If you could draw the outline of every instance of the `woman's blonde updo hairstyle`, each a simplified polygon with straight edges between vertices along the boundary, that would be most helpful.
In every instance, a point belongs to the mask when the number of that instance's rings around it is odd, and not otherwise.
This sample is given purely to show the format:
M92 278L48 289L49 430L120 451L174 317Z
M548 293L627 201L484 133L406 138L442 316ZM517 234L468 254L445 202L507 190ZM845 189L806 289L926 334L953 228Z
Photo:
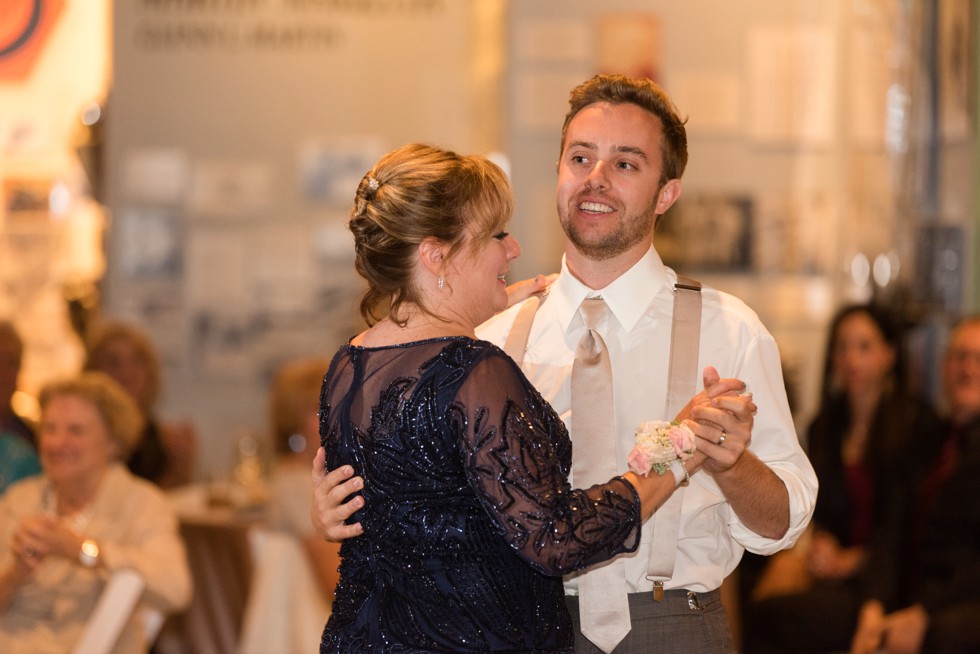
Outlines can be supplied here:
M450 245L449 256L454 255L468 236L478 243L487 241L511 219L514 207L509 181L499 166L482 157L463 155L428 145L410 144L392 151L382 157L361 181L357 189L349 223L355 242L355 268L367 280L369 287L360 304L361 315L370 326L386 316L403 326L405 321L398 311L406 302L427 311L420 294L413 282L414 262L418 255L418 246L425 238L432 237Z
M52 399L64 396L74 396L90 402L94 406L101 417L110 438L118 445L118 459L125 461L138 444L142 436L144 427L144 418L135 401L125 389L107 374L101 372L89 371L69 379L53 382L43 387L39 395L39 403L43 414Z

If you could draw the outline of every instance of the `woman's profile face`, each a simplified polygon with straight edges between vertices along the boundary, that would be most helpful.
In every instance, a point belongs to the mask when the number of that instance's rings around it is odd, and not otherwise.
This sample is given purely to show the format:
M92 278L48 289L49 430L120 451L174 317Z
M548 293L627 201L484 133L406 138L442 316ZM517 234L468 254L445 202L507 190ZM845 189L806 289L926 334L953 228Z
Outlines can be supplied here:
M508 303L506 275L509 271L510 262L520 256L521 249L517 239L502 229L487 241L479 242L470 237L452 262L453 274L449 280L454 294L459 294L459 300L467 306L466 310L475 325L483 322L498 312L506 308Z
M110 435L100 412L90 400L76 395L66 394L50 398L43 409L39 430L39 453L44 472L55 486L95 482L118 455L118 446Z
M844 318L838 326L832 357L833 369L837 380L846 392L859 392L869 390L878 390L892 370L895 360L895 352L882 333L873 319L863 312L856 312Z

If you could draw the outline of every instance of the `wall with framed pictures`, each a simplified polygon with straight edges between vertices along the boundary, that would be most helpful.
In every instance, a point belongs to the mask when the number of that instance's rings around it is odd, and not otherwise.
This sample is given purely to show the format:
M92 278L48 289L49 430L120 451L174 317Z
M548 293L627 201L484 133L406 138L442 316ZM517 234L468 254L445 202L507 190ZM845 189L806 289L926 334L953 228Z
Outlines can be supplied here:
M526 245L519 266L525 275L555 268L562 252L554 206L554 168L569 89L598 71L648 75L667 89L687 121L690 157L680 201L662 218L654 240L666 262L687 274L742 297L757 311L780 342L800 426L815 409L827 320L840 303L876 298L892 304L911 321L927 326L977 306L974 257L978 208L969 171L975 169L977 131L975 98L977 2L954 0L799 1L706 2L547 0L510 5L507 63L508 152L513 162L519 214L514 230ZM937 351L917 352L924 368ZM926 377L927 392L936 392L934 381Z
M469 152L504 152L519 200L514 226L525 253L512 270L515 278L556 269L562 246L554 208L554 169L569 89L600 69L649 75L664 85L688 119L691 155L681 200L664 219L656 237L666 260L685 273L740 296L755 308L780 342L802 425L813 406L827 318L838 303L875 296L902 306L923 328L913 341L927 391L936 388L929 369L951 316L980 306L977 260L980 197L977 116L978 0L785 0L670 2L663 0L470 0L371 0L343 3L308 0L257 0L211 3L80 3L44 0L48 46L11 59L2 46L12 35L0 30L0 318L15 317L30 333L26 390L81 363L81 347L74 330L91 313L135 320L149 330L166 361L165 415L193 417L202 431L202 477L227 467L238 434L263 431L266 382L279 361L298 354L327 353L361 326L355 308L361 285L352 270L346 211L356 181L381 152L408 141L427 141Z
M185 3L116 3L112 52L116 70L106 120L106 191L114 223L107 242L110 266L103 285L103 313L137 322L149 331L166 361L165 412L193 418L201 432L201 476L218 474L232 466L236 442L243 434L262 439L266 432L266 393L273 374L282 361L301 356L328 355L363 327L356 308L363 287L353 268L353 242L345 225L357 183L382 153L409 142L427 142L467 152L489 152L500 147L497 81L502 4L488 1L416 0L337 3L296 0L263 0L255 2Z

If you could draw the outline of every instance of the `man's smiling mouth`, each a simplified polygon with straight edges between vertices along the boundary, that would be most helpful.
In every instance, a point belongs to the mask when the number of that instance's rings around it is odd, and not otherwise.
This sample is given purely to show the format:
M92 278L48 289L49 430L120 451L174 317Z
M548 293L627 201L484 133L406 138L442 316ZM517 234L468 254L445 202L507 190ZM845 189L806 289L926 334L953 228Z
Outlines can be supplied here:
M613 208L605 204L593 202L582 202L579 206L580 210L590 213L604 214L613 212Z

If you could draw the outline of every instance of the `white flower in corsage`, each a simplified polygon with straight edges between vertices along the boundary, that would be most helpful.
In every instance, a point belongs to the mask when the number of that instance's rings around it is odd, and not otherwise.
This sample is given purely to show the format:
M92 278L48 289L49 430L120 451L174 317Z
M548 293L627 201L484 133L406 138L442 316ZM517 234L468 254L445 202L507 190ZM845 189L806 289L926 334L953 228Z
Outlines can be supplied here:
M628 456L627 462L630 470L637 474L645 476L653 469L659 475L663 475L675 460L685 461L694 454L696 447L694 432L684 424L662 421L649 421L639 425L636 429L635 436L636 444Z

